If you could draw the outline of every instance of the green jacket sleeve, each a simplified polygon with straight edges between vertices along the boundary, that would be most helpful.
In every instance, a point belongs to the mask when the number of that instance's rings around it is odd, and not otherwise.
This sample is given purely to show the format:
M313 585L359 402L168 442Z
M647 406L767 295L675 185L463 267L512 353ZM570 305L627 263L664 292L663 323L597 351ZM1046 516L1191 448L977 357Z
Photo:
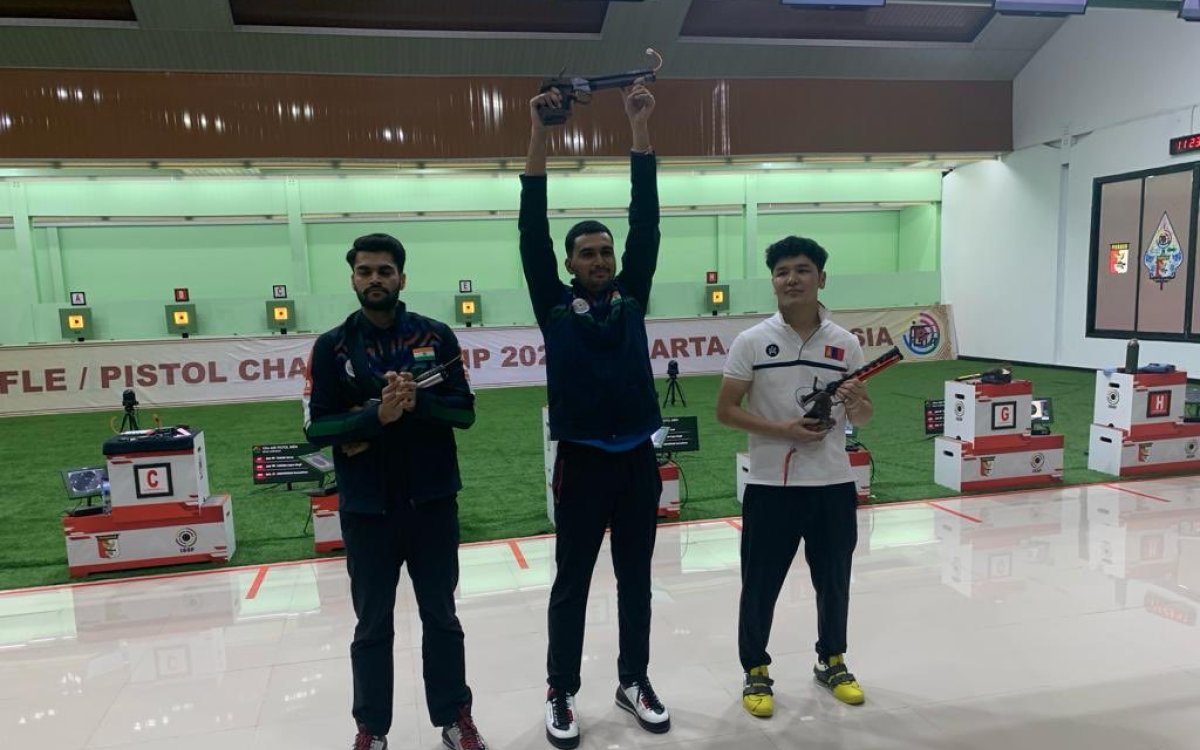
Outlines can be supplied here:
M334 352L334 337L327 334L318 338L310 355L303 401L304 417L304 431L307 441L319 447L332 446L369 440L379 435L383 428L378 417L378 401L372 400L364 404L355 403L339 380Z

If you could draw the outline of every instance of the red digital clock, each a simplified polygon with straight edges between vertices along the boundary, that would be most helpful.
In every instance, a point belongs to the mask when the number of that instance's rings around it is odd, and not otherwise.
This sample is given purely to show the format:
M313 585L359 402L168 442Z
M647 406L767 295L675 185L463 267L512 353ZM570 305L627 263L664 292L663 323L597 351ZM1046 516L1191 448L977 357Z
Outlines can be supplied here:
M1200 151L1200 134L1193 134L1172 139L1170 143L1170 154L1173 156L1188 153L1195 151Z

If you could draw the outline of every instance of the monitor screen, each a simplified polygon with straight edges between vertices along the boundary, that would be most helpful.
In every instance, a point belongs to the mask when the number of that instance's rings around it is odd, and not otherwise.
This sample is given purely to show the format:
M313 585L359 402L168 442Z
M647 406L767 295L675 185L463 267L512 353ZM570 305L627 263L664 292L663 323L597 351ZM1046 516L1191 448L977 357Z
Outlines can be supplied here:
M1050 398L1036 398L1032 400L1032 410L1031 421L1035 423L1051 423L1053 420L1053 415L1052 402Z
M313 468L323 472L331 472L335 468L333 462L324 453L318 452L299 456L299 459Z
M661 435L651 436L656 448L661 451L673 453L700 451L698 420L697 416L671 416L663 418L663 430Z
M98 496L102 494L104 485L107 480L106 467L83 467L72 469L64 469L61 473L68 498L77 499Z
M925 435L939 435L943 433L944 429L944 400L926 400L924 408Z
M1200 21L1200 0L1183 0L1179 15L1182 18L1189 21Z
M994 7L997 12L1015 14L1052 15L1061 15L1082 14L1086 11L1087 0L994 0Z

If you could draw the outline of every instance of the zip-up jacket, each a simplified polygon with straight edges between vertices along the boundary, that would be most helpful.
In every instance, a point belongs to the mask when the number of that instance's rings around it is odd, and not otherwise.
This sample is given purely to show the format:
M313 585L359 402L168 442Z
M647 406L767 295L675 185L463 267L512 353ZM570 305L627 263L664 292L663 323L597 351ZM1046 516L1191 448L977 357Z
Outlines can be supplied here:
M316 340L310 356L304 401L304 432L310 444L332 447L341 511L382 514L395 502L421 503L453 496L462 488L453 428L468 428L475 422L474 397L463 367L459 342L449 327L438 321L410 312L400 302L394 324L386 330L373 325L359 310ZM416 377L437 366L446 365L443 382L417 391L415 409L389 425L381 425L378 412L386 371L409 371ZM339 446L363 442L370 444L368 450L349 457Z
M570 285L562 284L548 224L546 176L521 176L522 188L519 221L521 259L534 311L545 341L550 430L552 440L611 440L641 435L648 436L662 426L650 361L645 319L660 242L655 156L631 154L631 198L628 234L619 272L608 289L595 298L575 281Z

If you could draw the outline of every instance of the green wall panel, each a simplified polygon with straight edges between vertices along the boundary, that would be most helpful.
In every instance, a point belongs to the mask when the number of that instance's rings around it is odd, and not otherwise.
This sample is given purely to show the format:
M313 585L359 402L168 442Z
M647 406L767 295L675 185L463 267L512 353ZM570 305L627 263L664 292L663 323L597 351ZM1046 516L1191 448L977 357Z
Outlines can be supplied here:
M389 233L401 240L406 250L407 291L412 292L433 291L457 294L459 279L471 279L476 290L514 288L518 286L520 273L515 220L461 220L451 221L368 222L313 224L307 227L313 294L339 293L350 290L350 269L344 257L356 237L375 232Z
M51 253L55 251L50 240L49 230L40 228L32 230L32 240L34 252L34 259L36 286L34 301L41 302L52 302L58 299L52 280L52 264Z
M343 256L355 237L372 232L387 232L399 238L406 248L407 289L411 292L434 291L457 291L459 279L472 279L476 291L523 288L524 282L520 265L517 230L513 219L490 220L385 222L375 223L333 223L309 225L308 234L314 294L337 293L349 288L349 269ZM703 283L705 271L718 267L717 216L664 216L661 225L662 238L657 279ZM564 240L568 230L580 219L573 217L569 219L551 219L550 226L560 278L566 281ZM623 252L628 232L627 218L622 217L600 217L614 233L618 260Z
M286 224L258 225L148 226L132 227L64 227L59 230L65 284L71 289L85 290L92 305L116 301L149 300L164 304L171 302L174 287L189 287L193 300L244 297L259 300L270 298L272 284L289 283L291 274L290 251Z
M20 256L21 228L0 228L0 344L59 340L57 310L70 290L84 289L95 312L98 338L163 337L162 308L177 285L191 288L203 335L265 334L262 304L274 283L288 284L297 307L297 331L328 329L356 307L343 254L356 236L381 230L398 236L409 250L407 301L414 310L450 321L459 279L470 278L483 298L486 325L531 324L532 317L519 262L516 218L520 186L515 174L294 177L291 189L283 178L44 179L13 183L0 192L0 215L18 204L30 207L33 273ZM813 171L708 174L664 172L659 177L663 239L651 310L654 317L703 315L704 272L716 269L730 286L731 313L763 313L775 309L762 254L768 244L790 233L815 237L832 252L825 299L832 308L873 307L938 302L940 176L937 172ZM569 227L584 217L596 217L613 228L619 254L627 234L628 174L606 170L552 173L549 191L556 268L564 281L562 240ZM106 216L197 217L198 221L137 225L72 221ZM861 211L837 210L837 203L906 203L912 206ZM243 221L218 224L198 223L206 216L243 216ZM360 214L361 219L325 220L343 214ZM436 214L415 219L402 216L414 212ZM386 221L370 214L402 214ZM266 217L288 217L289 225Z
M16 241L16 232L10 228L0 228L0 301L12 302L25 299L25 290L22 290Z
M941 174L936 171L881 170L865 171L842 170L834 171L815 171L757 174L757 199L759 203L904 202L932 202L941 200Z
M333 178L304 178L298 180L302 210L305 214L384 213L427 211L515 210L518 204L519 188L518 178L510 173L498 176L424 176Z
M936 271L939 267L940 227L940 203L903 208L900 212L898 230L898 270L925 271Z
M719 260L718 251L720 240L718 232L718 217L710 215L689 217L663 217L660 226L662 236L656 278L670 282L690 282L702 287L705 281L705 273L709 270L719 270Z
M28 181L23 183L31 216L206 216L281 215L286 213L284 180L252 178L226 179L200 178L176 178L142 179L115 178L84 181L70 179Z
M898 230L899 211L867 212L851 211L838 213L815 213L769 214L759 216L759 243L763 250L774 241L790 235L812 238L824 247L830 255L826 270L830 274L847 274L889 272L897 269ZM765 278L767 271L764 263L757 268Z
M756 177L738 174L732 175L711 174L707 175L698 175L663 173L658 178L660 201L665 206L737 205L743 202L746 190L746 181ZM622 201L628 203L628 189L627 184Z

